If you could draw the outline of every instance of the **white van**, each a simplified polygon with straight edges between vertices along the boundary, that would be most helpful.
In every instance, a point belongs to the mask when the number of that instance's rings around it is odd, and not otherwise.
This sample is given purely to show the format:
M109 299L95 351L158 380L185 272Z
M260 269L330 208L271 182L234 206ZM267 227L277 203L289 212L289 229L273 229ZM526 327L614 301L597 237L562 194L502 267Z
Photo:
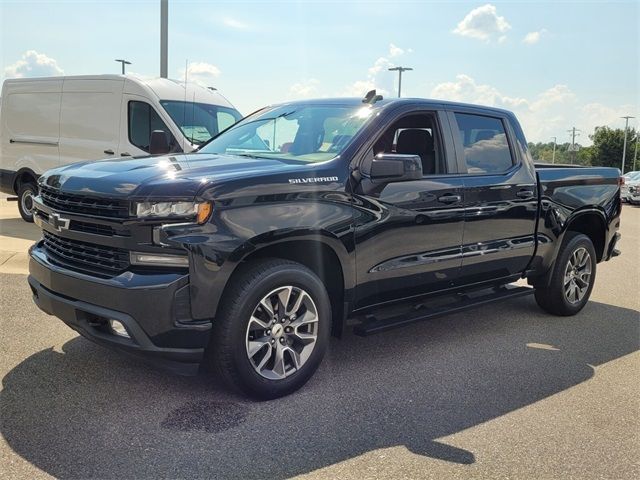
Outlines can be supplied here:
M165 79L143 80L133 76L113 75L97 75L4 80L0 100L0 192L18 195L18 208L25 221L33 221L31 209L38 176L49 169L74 162L107 158L119 158L169 152L190 152L219 132L236 122L241 116L229 101L215 90ZM153 130L164 130L168 143L160 146L166 151L154 151L150 138Z

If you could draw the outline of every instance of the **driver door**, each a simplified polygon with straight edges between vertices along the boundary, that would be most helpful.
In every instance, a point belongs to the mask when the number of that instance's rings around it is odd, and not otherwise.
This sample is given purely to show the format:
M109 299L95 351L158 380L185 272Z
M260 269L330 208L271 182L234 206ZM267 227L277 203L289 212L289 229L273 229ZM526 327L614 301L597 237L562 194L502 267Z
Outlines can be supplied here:
M456 173L454 149L446 115L434 111L412 110L401 115L382 133L370 152L370 156L382 152L420 155L423 162L423 177L419 180L391 183L379 187L378 191L366 192L356 198L358 212L356 220L356 258L358 282L356 309L451 287L457 278L462 260L461 250L464 219L462 179Z

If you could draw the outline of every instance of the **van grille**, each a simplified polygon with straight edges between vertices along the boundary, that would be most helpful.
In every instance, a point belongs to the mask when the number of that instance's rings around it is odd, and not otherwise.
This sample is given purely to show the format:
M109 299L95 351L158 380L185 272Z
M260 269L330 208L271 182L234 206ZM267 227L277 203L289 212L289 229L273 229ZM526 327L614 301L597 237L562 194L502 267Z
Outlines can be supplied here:
M113 275L121 272L128 268L129 264L129 254L127 250L120 249L101 245L97 245L70 239L66 239L52 234L43 230L43 245L49 256L54 262L62 266L75 270L106 275Z
M89 197L81 195L65 193L41 185L40 190L40 197L45 205L59 211L84 215L114 218L125 218L129 217L129 205L128 201Z

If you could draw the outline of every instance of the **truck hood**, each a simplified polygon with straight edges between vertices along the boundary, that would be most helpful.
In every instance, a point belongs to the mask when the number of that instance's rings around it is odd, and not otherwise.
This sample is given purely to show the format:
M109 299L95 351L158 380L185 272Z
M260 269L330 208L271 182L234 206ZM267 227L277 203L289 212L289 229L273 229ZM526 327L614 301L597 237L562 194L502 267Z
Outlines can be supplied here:
M230 179L278 174L304 169L304 166L276 159L252 158L232 155L194 153L187 154L146 157L123 160L104 160L78 163L51 170L42 175L40 182L44 185L70 193L116 197L127 197L136 198L161 197L192 198L207 185L214 184Z

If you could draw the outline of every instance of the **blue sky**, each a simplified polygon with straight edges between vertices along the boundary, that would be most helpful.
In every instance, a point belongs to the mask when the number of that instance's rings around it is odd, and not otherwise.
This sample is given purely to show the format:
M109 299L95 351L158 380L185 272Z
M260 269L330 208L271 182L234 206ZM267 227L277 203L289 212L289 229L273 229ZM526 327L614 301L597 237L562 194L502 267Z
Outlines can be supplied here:
M190 80L217 87L245 114L267 104L295 98L353 95L361 96L373 85L388 95L396 94L396 76L386 70L394 64L414 67L403 79L403 96L431 97L494 105L516 110L531 141L548 141L554 134L560 142L569 140L567 130L574 125L584 131L579 141L588 145L587 135L597 125L623 126L622 114L639 116L640 2L428 2L424 1L364 2L185 1L169 0L169 77L183 78L186 59L189 63ZM114 58L126 58L133 63L128 70L143 77L159 75L159 1L0 1L0 77L120 73Z

